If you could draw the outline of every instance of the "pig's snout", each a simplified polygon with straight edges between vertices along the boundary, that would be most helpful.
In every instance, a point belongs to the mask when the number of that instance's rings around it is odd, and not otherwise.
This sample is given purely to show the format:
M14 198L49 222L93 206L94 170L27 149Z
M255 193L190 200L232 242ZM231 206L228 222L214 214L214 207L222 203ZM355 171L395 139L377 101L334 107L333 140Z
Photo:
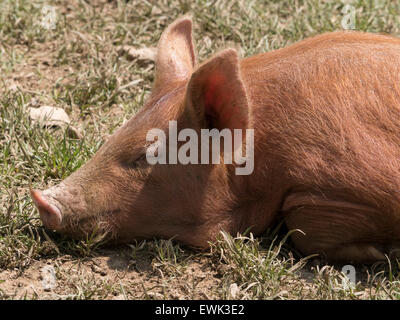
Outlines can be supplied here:
M62 221L62 217L60 209L55 205L50 202L42 193L41 191L37 190L31 190L31 196L35 204L39 211L41 219L45 227L52 230L57 230L61 225Z

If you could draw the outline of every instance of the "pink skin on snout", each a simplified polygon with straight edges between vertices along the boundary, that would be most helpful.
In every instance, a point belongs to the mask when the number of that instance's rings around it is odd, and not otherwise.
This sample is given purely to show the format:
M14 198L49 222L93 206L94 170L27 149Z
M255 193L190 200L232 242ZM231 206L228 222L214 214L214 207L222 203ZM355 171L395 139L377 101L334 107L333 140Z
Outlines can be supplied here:
M62 222L62 218L61 211L54 205L47 202L41 191L37 190L30 190L31 196L35 204L39 211L41 219L43 223L48 229L55 230L59 228Z

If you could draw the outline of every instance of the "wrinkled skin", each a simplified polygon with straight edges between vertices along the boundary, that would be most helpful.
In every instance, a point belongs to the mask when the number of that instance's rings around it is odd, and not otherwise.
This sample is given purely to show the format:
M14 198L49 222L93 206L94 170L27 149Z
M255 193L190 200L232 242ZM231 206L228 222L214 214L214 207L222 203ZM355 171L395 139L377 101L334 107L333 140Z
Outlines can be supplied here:
M241 60L233 49L224 50L198 66L191 31L191 20L185 17L176 21L165 30L159 42L155 81L151 97L138 113L107 140L91 160L60 184L45 191L32 190L31 194L45 226L74 237L80 237L96 229L108 231L114 241L120 242L153 237L172 238L191 246L203 248L223 230L233 234L249 229L257 235L276 221L284 219L289 229L301 229L292 236L296 247L305 254L320 253L332 260L366 262L384 259L384 253L399 248L400 238L400 81L400 40L390 37L352 32L339 32L308 39L287 48ZM159 128L167 132L169 120L177 120L179 129L192 128L198 132L203 128L255 129L255 171L247 176L234 175L235 164L201 165L161 164L151 165L146 162L146 133L153 128Z

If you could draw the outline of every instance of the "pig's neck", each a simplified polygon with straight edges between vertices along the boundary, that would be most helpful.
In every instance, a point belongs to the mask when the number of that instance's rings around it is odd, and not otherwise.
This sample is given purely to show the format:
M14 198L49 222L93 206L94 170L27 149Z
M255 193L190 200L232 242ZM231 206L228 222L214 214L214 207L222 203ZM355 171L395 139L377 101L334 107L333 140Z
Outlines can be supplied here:
M254 172L249 175L238 176L230 170L231 189L230 191L234 200L231 205L230 212L232 219L231 227L233 232L243 232L248 229L255 234L263 232L275 219L281 205L284 192L284 187L279 181L283 178L282 174L272 171L273 166L266 163L267 159L259 159L255 164ZM256 160L258 155L256 153Z
M221 230L228 232L234 235L238 232L249 231L256 235L262 233L273 222L280 207L282 199L282 190L277 188L276 179L279 177L267 169L266 165L258 161L255 167L253 174L246 176L240 176L235 174L235 168L232 166L226 166L222 165L216 170L221 172L210 179L210 188L203 198L202 210L196 215L199 219L194 226L195 230L181 234L183 236L182 241L197 246L202 246L208 242L214 240ZM265 182L270 180L270 184Z

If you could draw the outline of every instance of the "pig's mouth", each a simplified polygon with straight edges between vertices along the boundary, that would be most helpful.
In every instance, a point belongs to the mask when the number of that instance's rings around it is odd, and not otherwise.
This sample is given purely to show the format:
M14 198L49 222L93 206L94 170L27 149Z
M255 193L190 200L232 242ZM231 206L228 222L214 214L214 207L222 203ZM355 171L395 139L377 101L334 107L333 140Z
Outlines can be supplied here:
M35 204L39 211L40 217L45 227L51 230L56 230L60 228L62 223L62 216L60 208L59 210L59 205L55 199L44 198L44 197L41 191L37 190L30 190L31 196Z

